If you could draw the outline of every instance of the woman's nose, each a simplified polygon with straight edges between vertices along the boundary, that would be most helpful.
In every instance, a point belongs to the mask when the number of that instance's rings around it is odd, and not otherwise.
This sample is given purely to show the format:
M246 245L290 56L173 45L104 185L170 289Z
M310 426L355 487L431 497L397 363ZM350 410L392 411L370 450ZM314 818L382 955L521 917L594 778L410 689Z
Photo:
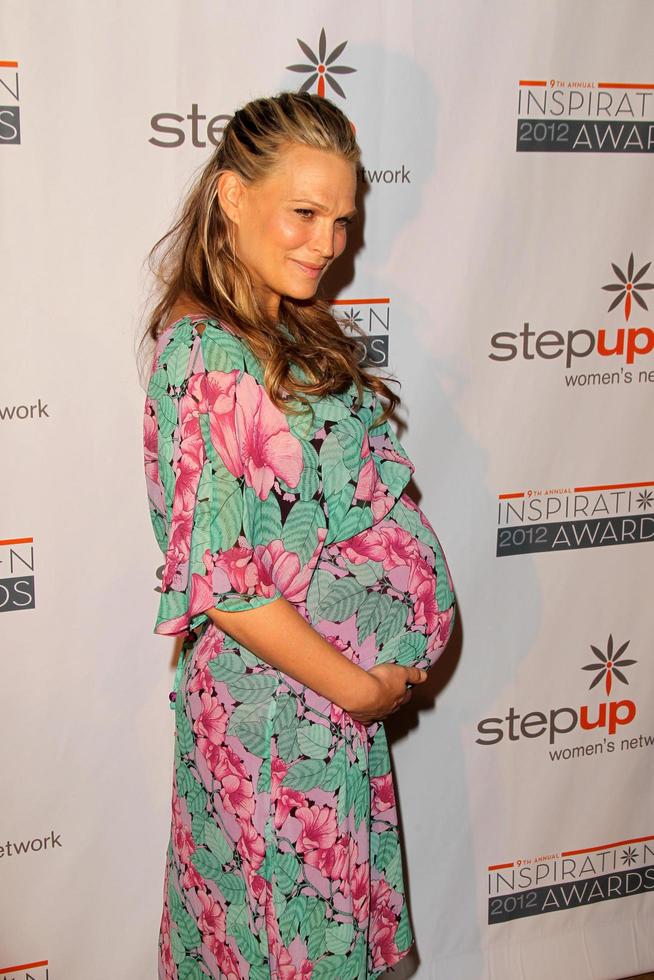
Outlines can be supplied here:
M314 249L322 256L326 259L332 258L334 254L334 230L331 221L317 222L313 244Z

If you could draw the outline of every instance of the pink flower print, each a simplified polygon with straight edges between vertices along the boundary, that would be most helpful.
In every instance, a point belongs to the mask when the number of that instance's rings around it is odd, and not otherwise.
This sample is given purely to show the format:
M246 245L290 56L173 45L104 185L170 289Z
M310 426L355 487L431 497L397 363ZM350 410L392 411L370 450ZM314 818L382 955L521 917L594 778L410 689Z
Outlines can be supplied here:
M347 842L343 840L338 840L330 847L322 847L308 852L305 857L306 863L314 867L331 880L346 878L349 866L349 854Z
M309 804L308 806L298 807L294 816L301 822L302 826L296 845L297 849L302 853L318 848L327 848L333 845L337 836L337 819L336 812L331 806L321 806L314 804Z
M400 527L385 526L381 532L386 546L386 553L383 560L384 569L389 570L399 566L405 566L420 558L418 542L409 532Z
M371 778L372 793L371 808L377 814L396 806L396 802L392 777L390 772L382 776Z
M370 870L368 861L364 861L360 865L356 865L351 872L349 880L349 889L352 901L354 915L357 921L360 925L364 924L368 918L369 914L369 880Z
M436 578L433 570L425 560L421 559L412 564L411 573L409 579L409 589L413 602L415 625L424 627L427 633L431 633L438 623L438 616L439 612L436 600Z
M342 552L348 560L354 564L362 564L368 561L383 561L387 552L387 544L381 532L373 529L368 529L355 535L341 547Z
M388 907L383 907L373 915L369 934L369 944L372 950L373 967L380 968L391 966L400 960L400 955L394 940L397 930L398 923L394 912Z
M209 415L210 433L212 443L226 467L235 478L243 475L243 464L240 453L239 441L237 436L235 410L236 406L236 381L239 371L236 369L228 373L217 371L208 372L204 380L203 391L207 411Z
M198 737L198 742L205 739L217 745L223 744L229 718L225 708L218 698L205 691L200 696L202 707L200 712L194 721L194 730Z
M160 930L161 938L161 955L162 963L164 967L166 980L175 980L177 971L172 955L170 931L170 917L167 903L163 911Z
M217 631L209 641L200 643L196 647L194 651L194 664L196 672L187 685L190 693L203 690L211 691L213 684L213 677L207 665L223 651L224 635ZM201 578L194 575L193 578Z
M279 757L273 757L271 760L271 799L276 799L282 782L289 768L287 764Z
M295 965L289 951L283 945L279 945L277 952L277 972L278 980L309 980L313 971L313 964L309 961L303 960L299 967Z
M250 821L244 821L241 825L241 832L237 847L238 852L246 863L250 865L251 869L255 871L260 867L263 861L265 853L265 840Z
M188 891L196 889L204 888L206 883L193 864L189 863L184 871L181 880L182 886Z
M198 925L203 937L207 941L208 936L214 936L224 943L226 932L226 916L225 911L217 901L204 889L199 889L197 896L202 906L198 919Z
M184 825L176 825L173 832L175 850L182 862L186 865L190 864L191 857L196 848L195 843L190 828Z
M314 564L313 560L302 567L298 554L286 551L280 539L275 539L266 545L257 545L254 551L254 560L258 569L260 586L257 591L262 595L269 597L274 595L276 588L291 602L301 602L305 596L312 576ZM323 541L327 530L319 529L325 532L320 536ZM315 552L321 547L320 543Z
M145 468L146 476L156 485L159 479L158 466L158 437L157 424L154 415L154 406L150 399L146 399L144 422L144 442Z
M354 497L359 500L372 500L375 486L379 479L378 472L371 456L365 463L360 470L355 490Z
M288 787L281 786L276 801L275 810L274 825L277 830L281 829L290 812L293 807L304 807L306 810L306 798L302 792Z
M242 980L242 975L237 958L229 945L225 941L216 940L209 944L212 952L216 959L220 972L220 976L226 980Z
M213 770L216 777L221 781L220 795L226 809L235 815L242 817L250 817L254 811L255 805L252 783L236 753L228 746L223 746L220 750L218 764Z
M187 565L190 553L190 543L193 519L192 512L182 512L173 513L169 537L169 543L166 551L164 568L162 578L162 590L166 591L176 582L180 588L184 588L181 580L182 568Z
M242 594L251 595L258 591L260 576L259 568L253 559L254 551L252 547L246 544L239 544L218 554L213 561L213 568L223 572L227 578L231 589ZM230 590L218 588L220 581L214 574L214 581L217 593ZM240 541L246 541L242 537Z
M291 488L298 485L303 467L301 443L291 433L285 414L274 405L263 388L252 375L245 374L238 383L236 401L236 427L246 484L252 487L262 501L267 498L275 478L280 476Z

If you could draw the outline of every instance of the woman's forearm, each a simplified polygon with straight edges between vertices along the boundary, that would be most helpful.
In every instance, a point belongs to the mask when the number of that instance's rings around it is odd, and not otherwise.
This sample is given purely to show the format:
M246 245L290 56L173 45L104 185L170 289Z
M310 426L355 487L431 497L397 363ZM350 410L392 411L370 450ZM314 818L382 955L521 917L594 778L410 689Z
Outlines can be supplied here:
M349 712L356 711L366 702L374 682L365 670L352 662L326 640L302 617L291 603L281 597L264 605L245 611L228 612L214 608L207 610L207 614L218 627L261 659Z

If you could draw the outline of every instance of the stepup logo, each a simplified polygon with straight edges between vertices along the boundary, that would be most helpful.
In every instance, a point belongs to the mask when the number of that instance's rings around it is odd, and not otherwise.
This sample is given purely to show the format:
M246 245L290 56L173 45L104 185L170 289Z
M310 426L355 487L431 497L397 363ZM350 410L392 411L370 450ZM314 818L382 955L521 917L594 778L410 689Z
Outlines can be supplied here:
M587 548L650 542L654 540L654 481L644 481L550 489L533 489L498 494L496 557L503 557L542 552L559 552Z
M331 301L332 311L345 333L356 338L360 352L359 363L371 366L388 367L390 324L390 297L375 297L358 299L336 299ZM363 336L359 330L364 330Z
M53 976L49 971L49 963L47 959L34 961L6 967L0 967L0 980L53 980Z
M631 692L623 690L630 685L628 673L638 660L624 656L630 644L629 639L616 646L612 633L603 645L589 644L595 660L582 664L581 671L594 674L588 690L598 689L603 680L605 697L597 703L524 710L511 706L504 717L487 717L478 722L476 744L485 747L496 746L503 742L519 744L525 740L543 739L547 746L547 754L550 762L557 763L594 756L609 755L615 752L629 752L654 746L654 734L627 735L626 730L636 720L638 712L635 697L620 696ZM573 746L561 744L561 738L592 732L593 741L586 740ZM620 690L613 691L615 683Z
M317 46L313 47L303 40L297 37L297 43L308 62L287 65L286 70L308 76L302 83L298 91L305 92L314 90L321 97L330 96L334 93L342 99L346 99L347 95L342 84L344 76L357 72L359 69L341 63L340 59L349 41L341 41L329 53L325 28L321 28ZM360 168L360 178L362 182L370 185L379 184L411 184L411 170L403 163L399 168Z
M13 60L0 60L0 104L0 127L0 144L20 144L21 140L20 109L19 100L20 96L19 89L19 83L18 62Z
M35 608L34 563L34 544L32 536L0 540L0 612L11 611L16 611Z
M516 148L518 152L620 153L650 153L654 151L654 84L634 82L607 82L548 79L519 80L517 96L517 127Z
M565 330L559 329L534 330L527 320L520 332L501 331L491 336L491 350L487 357L496 362L506 362L518 358L527 362L554 361L565 365L564 384L568 387L616 386L637 383L654 383L654 369L643 359L654 352L654 329L646 324L635 322L634 313L649 315L649 307L644 295L654 288L654 282L647 281L645 277L651 265L651 260L646 262L638 268L633 251L624 264L610 263L615 279L598 287L603 291L616 294L603 314L598 311L598 319L609 314L619 317L622 310L623 321L613 326L599 326L594 330L586 328ZM597 370L586 372L575 371L579 361L592 356L595 360Z

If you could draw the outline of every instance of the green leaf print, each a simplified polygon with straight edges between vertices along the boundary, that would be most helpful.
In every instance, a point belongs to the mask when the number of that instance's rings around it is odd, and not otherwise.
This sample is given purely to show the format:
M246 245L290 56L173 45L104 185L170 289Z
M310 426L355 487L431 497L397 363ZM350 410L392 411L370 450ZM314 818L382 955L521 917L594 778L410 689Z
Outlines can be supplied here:
M278 734L288 729L297 719L297 699L289 694L283 694L276 698L276 706L272 726L272 733Z
M231 696L244 703L258 703L268 700L278 685L277 679L268 675L252 673L229 682L228 686Z
M182 699L178 698L176 705L176 710L175 714L177 735L181 751L185 753L191 752L194 743L193 734L190 723L188 719Z
M380 835L376 860L376 866L382 870L386 870L389 865L393 860L399 848L399 841L397 835L394 831L388 831Z
M233 734L238 737L247 751L258 757L264 757L267 753L269 745L269 736L267 732L261 725L247 724L236 726L233 730Z
M172 503L174 495L175 481L175 475L171 463L166 458L160 462L159 471L159 476L164 488L165 499L168 507L172 507Z
M215 482L215 492L217 496L217 506L214 510L214 515L211 527L211 546L213 551L228 550L235 545L242 531L243 515L243 508L241 488L239 484L229 473L226 478L217 478Z
M403 632L408 616L408 609L401 601L385 596L388 604L383 613L381 623L376 633L377 642L380 644L386 643L389 639Z
M163 395L168 394L168 373L164 370L160 368L152 374L148 387L147 392L148 397L154 401L158 399Z
M180 937L186 950L190 950L196 947L200 943L201 939L200 933L195 921L187 911L183 910L179 918L176 919L176 923Z
M203 786L196 782L194 786L187 795L186 800L188 810L193 815L206 812L207 795Z
M384 607L383 598L381 594L377 592L369 592L365 597L358 610L356 619L357 631L357 637L360 644L378 628L383 614Z
M318 502L313 500L307 501L300 500L295 503L291 510L283 529L282 538L285 550L296 553L299 557L301 565L305 565L309 560L317 544L317 532L319 528L326 528L327 524L324 513Z
M367 561L362 564L356 564L345 559L345 566L350 572L362 585L369 586L375 585L383 575L383 566L381 562ZM357 508L357 512L363 513L363 509Z
M328 954L316 963L311 974L312 980L342 980L347 961L345 955L341 954Z
M180 386L186 378L189 364L190 350L187 344L179 341L177 337L167 345L164 356L167 373L170 384L176 386Z
M403 893L403 886L402 863L401 850L398 848L392 859L388 864L386 870L386 877L391 887Z
M326 949L334 954L346 953L349 949L353 939L354 931L352 922L337 922L327 926L325 933L325 941Z
M323 921L314 928L309 934L307 940L307 948L310 960L314 960L324 952L325 946L324 938L327 924L323 916ZM312 975L315 976L315 969Z
M313 574L306 599L307 609L313 622L319 618L318 613L318 609L322 601L327 598L334 580L333 576L328 572L322 569L317 569Z
M298 722L296 719L288 729L280 733L277 737L277 748L280 758L285 762L289 762L296 758L299 753L299 748L296 735Z
M358 418L352 416L337 423L331 431L336 437L341 448L341 457L351 476L357 478L361 465L361 448L365 432L364 426Z
M347 958L342 980L363 980L367 975L367 957L368 951L364 936L360 933L358 937L354 948Z
M186 957L186 949L180 935L172 927L170 934L171 951L174 962L179 965Z
M404 666L409 666L420 661L426 647L426 636L418 632L405 632L389 640L384 646L381 656L377 658L377 663L392 661Z
M303 896L306 902L303 916L299 926L299 932L301 937L306 940L314 931L322 926L324 933L325 923L325 905L322 900L309 896Z
M208 850L203 848L197 848L191 856L191 861L199 874L206 878L218 881L222 874L222 865L218 858Z
M297 735L298 743L301 753L311 759L325 759L332 742L332 737L330 728L310 721L303 721L297 729Z
M234 937L241 953L250 964L263 962L263 957L258 943L247 924L240 924L234 928Z
M245 666L240 656L234 653L224 652L210 661L208 665L211 674L216 680L225 682L229 688L230 683L235 681L245 674Z
M400 952L407 950L413 941L413 933L410 925L408 913L408 905L405 903L402 908L395 937L395 944Z
M265 500L260 500L252 487L245 487L243 494L243 530L248 541L254 545L268 543L273 540L281 538L281 513L278 498L271 492Z
M270 757L263 758L260 768L257 781L256 788L256 793L269 793L271 789L271 761Z
M161 396L158 401L157 410L157 418L159 431L164 437L171 434L177 425L178 419L178 414L177 403L167 394Z
M202 351L205 368L209 371L220 371L228 374L235 369L242 370L244 363L244 348L240 341L226 330L220 328L215 332L206 329L202 336Z
M449 586L447 575L447 571L444 557L440 547L437 545L433 547L435 558L435 568L437 577L436 598L439 610L443 612L450 608L454 601L454 595Z
M330 432L322 443L319 455L322 468L323 488L324 493L329 497L340 492L350 480L350 473L343 461L343 455L341 446L335 434Z
M279 925L284 945L288 946L298 930L300 922L305 914L306 902L307 900L305 896L300 895L292 898L288 903L279 921Z
M274 863L274 878L277 886L282 895L288 895L294 889L300 869L300 864L299 860L295 854L291 852L284 852L276 856Z
M395 496L399 496L406 485L410 476L410 470L406 465L392 460L386 460L381 463L380 468L381 476L384 483L388 486L391 493Z
M178 795L180 796L184 796L195 786L195 781L189 767L184 763L180 763L176 769L176 780Z
M369 751L368 760L369 773L370 779L384 775L390 771L390 759L387 741L384 730L381 726L375 734L372 745Z
M330 537L333 535L340 537L341 526L349 512L353 502L355 487L352 483L348 482L340 491L330 496L328 503L329 519L331 528Z
M204 827L204 831L202 841L223 866L233 857L233 847L227 840L223 832L219 826L212 821L207 821Z
M240 903L244 901L245 895L245 886L243 880L239 875L221 872L216 879L219 889L221 893L229 903Z
M206 975L201 969L197 961L189 957L188 957L178 966L178 980L206 980Z
M345 745L342 745L334 754L331 760L328 762L326 774L319 787L331 792L343 784L346 776L347 760Z
M298 761L290 767L283 780L283 784L291 788L301 790L310 790L320 785L327 769L324 761L312 759Z
M357 829L363 821L367 826L369 822L370 806L370 798L371 794L369 780L363 776L360 781L356 796L354 802L354 824Z
M332 580L332 585L327 594L320 603L317 610L318 618L337 623L343 623L355 613L367 595L367 590L355 580L349 577Z
M371 510L367 505L362 507L356 506L349 511L344 518L339 518L337 523L339 540L344 540L370 527L372 523Z
M203 840L205 826L208 819L207 813L203 810L192 814L191 825L191 830L194 840L199 841Z

